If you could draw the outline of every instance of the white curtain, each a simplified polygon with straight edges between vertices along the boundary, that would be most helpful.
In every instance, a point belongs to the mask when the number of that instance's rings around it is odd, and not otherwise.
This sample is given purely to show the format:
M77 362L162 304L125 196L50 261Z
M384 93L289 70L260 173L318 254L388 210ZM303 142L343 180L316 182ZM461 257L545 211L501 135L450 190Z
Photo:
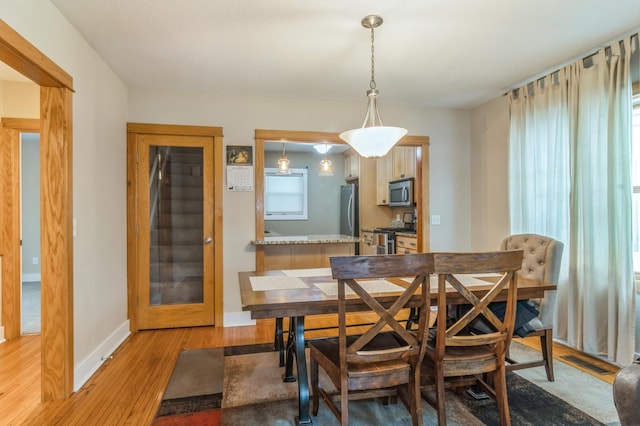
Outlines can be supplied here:
M635 318L635 291L633 283L631 209L631 130L632 96L630 71L632 39L628 38L606 49L602 49L589 59L589 68L581 60L566 67L552 76L520 89L511 98L510 141L510 212L512 233L533 232L548 235L564 242L563 264L558 288L555 335L579 350L606 357L622 364L631 363L634 350Z

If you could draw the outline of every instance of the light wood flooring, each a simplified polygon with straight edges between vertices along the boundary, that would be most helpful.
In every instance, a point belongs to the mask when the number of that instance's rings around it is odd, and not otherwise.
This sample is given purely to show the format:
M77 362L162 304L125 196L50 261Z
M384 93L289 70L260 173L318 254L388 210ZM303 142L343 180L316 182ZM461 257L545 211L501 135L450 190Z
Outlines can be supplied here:
M180 350L184 348L218 347L273 342L274 320L259 320L256 326L220 328L206 327L143 331L129 337L80 390L65 400L47 403L40 403L40 339L38 335L28 336L0 344L0 425L149 425L153 420ZM567 354L576 355L606 369L610 373L593 375L612 384L617 368L610 364L581 354L556 343L554 349L556 358ZM307 326L321 328L334 324L333 318L319 316L307 321ZM335 333L334 329L309 332L309 337L317 337ZM526 344L535 346L537 339L523 339Z

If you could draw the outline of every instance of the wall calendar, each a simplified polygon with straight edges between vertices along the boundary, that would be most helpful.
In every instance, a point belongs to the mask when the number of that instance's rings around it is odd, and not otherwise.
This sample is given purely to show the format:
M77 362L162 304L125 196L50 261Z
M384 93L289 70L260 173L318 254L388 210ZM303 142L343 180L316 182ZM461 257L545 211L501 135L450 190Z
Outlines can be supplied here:
M234 191L253 191L254 185L253 151L251 146L227 146L227 168L226 172L227 182L227 190Z

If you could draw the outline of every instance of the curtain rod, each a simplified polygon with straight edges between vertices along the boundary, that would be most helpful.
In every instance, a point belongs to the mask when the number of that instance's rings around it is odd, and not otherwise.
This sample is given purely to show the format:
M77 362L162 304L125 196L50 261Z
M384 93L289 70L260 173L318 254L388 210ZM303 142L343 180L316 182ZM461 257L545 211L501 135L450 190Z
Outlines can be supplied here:
M503 96L507 95L512 91L537 81L549 74L553 74L563 68L579 60L585 60L593 56L601 49L606 48L617 42L621 41L628 37L636 36L640 33L640 29L635 29L617 37L609 42L604 43L594 48L579 55L574 56L573 58L566 61L560 65L550 68L543 72L537 74L533 77L523 80L519 83L511 86L506 90Z

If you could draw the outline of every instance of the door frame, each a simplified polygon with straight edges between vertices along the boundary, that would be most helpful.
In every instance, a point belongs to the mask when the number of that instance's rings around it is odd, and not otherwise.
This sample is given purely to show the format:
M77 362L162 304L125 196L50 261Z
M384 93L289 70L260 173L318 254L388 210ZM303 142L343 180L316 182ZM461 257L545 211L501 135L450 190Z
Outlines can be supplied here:
M127 242L128 314L131 332L137 332L140 328L140 322L138 304L139 287L149 283L140 283L138 279L138 254L139 250L149 250L148 244L143 246L138 240L137 210L138 200L144 194L137 194L138 187L136 165L139 153L137 139L138 134L170 135L179 136L205 136L213 138L213 235L214 253L213 258L214 326L223 327L223 248L222 211L223 181L223 133L221 127L138 123L127 123Z
M345 144L338 133L307 131L277 130L255 129L255 193L255 237L257 241L263 239L265 230L264 221L264 148L265 142L274 141L284 141L300 143L318 143ZM417 243L419 251L428 251L430 238L429 213L429 137L406 135L395 146L413 146L417 148L416 163L415 190L414 199L415 203L420 206L416 220L420 231L417 235ZM255 256L256 270L263 270L265 263L265 246L259 244L255 248L256 258Z
M41 398L43 402L68 398L73 392L73 371L74 367L73 344L73 279L72 188L73 178L72 145L73 126L72 113L73 80L70 75L4 22L0 19L0 60L40 86L40 115L39 124L41 139L40 153L41 247L41 315L42 319L41 338ZM13 218L4 214L13 189L7 187L11 175L5 172L0 175L0 207L0 222L3 236L0 248L0 254L9 253L15 243L11 238L15 238L11 225ZM16 296L11 285L2 285L2 323L10 325ZM19 337L14 334L20 325L5 329L6 338L11 339ZM6 144L12 133L3 131L1 144ZM1 160L4 166L16 160L4 156ZM11 215L20 210L18 206L11 210ZM3 269L3 283L6 274Z
M3 245L0 249L3 263L2 279L3 287L3 302L2 311L6 339L13 339L21 336L21 240L21 143L21 134L27 132L40 133L40 119L3 118L0 121L2 132L0 139L0 163L5 171L0 179L2 185L3 227Z

